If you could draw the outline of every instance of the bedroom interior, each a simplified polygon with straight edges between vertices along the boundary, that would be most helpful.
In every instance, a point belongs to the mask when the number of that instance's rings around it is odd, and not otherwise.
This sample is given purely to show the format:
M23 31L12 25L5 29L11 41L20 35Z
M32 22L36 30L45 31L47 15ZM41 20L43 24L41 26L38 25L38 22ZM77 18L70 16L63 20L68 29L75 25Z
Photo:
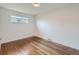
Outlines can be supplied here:
M35 7L32 3L3 3L1 4L0 2L0 39L1 37L0 42L0 54L3 55L79 55L79 4L77 3L35 3Z

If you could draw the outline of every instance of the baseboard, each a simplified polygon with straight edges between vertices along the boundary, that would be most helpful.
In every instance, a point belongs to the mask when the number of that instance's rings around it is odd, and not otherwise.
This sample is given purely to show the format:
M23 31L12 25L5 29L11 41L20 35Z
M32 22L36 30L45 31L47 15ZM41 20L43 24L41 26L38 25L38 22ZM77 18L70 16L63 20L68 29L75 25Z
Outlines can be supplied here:
M51 40L48 40L47 38L40 36L36 36L38 35L34 36L30 36L25 38L18 39L13 41L2 43L3 44L9 43L17 41L26 39L31 38L38 37L36 38L41 38L41 39L49 41L57 44L65 47L70 48L76 50L78 50L79 51L78 49L73 48L69 46L67 46L63 44L55 42Z
M28 37L20 38L14 40L3 42L2 41L1 45L4 44L11 42L17 41L25 39L32 37L36 37L34 36L26 36Z
M35 36L38 37L51 42L64 46L70 48L77 50L79 50L79 49L75 48L72 47L58 42L56 42L48 38L43 37L38 35Z

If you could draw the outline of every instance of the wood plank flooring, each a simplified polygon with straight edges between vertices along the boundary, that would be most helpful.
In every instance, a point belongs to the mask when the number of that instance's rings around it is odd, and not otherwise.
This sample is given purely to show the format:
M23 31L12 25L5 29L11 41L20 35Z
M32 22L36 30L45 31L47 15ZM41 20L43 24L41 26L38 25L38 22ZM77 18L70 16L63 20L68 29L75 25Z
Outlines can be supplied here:
M0 56L1 54L1 49L0 51Z
M38 37L33 36L35 37L32 37L24 39L11 42L7 43L1 45L1 50L3 55L79 55L79 50L74 49L63 45L61 45L57 43L52 42L45 40L42 39Z

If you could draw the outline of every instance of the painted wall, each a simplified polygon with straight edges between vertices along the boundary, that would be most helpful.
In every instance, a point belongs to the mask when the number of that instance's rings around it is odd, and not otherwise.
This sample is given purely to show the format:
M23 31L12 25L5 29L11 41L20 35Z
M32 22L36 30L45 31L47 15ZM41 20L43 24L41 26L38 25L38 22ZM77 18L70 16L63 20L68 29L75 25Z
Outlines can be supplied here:
M1 37L1 18L0 20L0 39ZM1 39L0 41L0 51L1 49ZM1 8L0 10L0 18L1 16Z
M30 37L28 36L33 36L34 34L34 19L30 20L29 23L25 24L16 24L18 23L15 24L10 22L11 17L9 16L14 15L20 16L24 16L28 17L26 16L34 18L33 17L32 15L24 14L16 11L8 10L10 9L0 8L1 9L1 13L0 14L1 14L0 19L1 24L2 22L1 28L2 26L1 30L2 28L1 33L2 43L8 42L16 40L23 38Z
M52 9L52 11L48 13L42 14L37 15L36 18L37 29L39 34L35 34L38 36L43 38L48 39L55 42L68 46L76 49L79 49L79 4L74 4L72 5L63 7L63 8L58 9L54 11Z

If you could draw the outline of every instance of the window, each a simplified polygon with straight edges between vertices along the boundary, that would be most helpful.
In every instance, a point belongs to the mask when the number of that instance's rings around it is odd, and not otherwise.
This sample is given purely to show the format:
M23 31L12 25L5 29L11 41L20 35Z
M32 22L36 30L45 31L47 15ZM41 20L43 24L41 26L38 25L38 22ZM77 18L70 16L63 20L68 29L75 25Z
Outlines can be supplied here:
M16 16L11 16L11 22L16 23L29 23L30 18L28 17Z

